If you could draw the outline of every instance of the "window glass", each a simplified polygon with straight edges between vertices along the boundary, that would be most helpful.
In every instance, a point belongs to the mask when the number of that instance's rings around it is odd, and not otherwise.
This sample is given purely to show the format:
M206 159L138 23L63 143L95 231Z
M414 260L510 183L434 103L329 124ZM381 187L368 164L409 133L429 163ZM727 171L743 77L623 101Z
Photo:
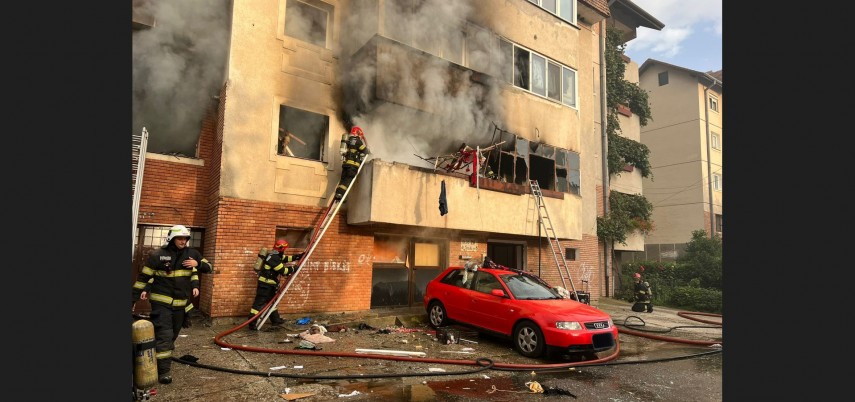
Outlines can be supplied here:
M542 0L541 4L542 8L543 8L549 11L554 14L557 14L557 8L556 0Z
M562 102L567 105L572 107L576 107L576 72L568 68L564 67L563 70L563 76L562 85L563 89L562 94Z
M501 276L502 281L506 284L512 295L517 299L526 300L549 299L558 299L559 297L545 285L529 275L519 274L510 274Z
M322 9L297 0L288 0L286 8L285 33L290 36L321 47L326 47L328 12Z
M548 87L547 96L552 99L559 101L561 100L561 67L560 65L550 62L548 64L548 70L547 81Z
M576 15L575 10L575 0L559 0L559 16L563 19L574 24Z
M494 289L499 289L504 290L496 277L486 272L478 270L476 274L474 282L474 290L480 292L489 294Z
M529 61L530 53L526 50L518 47L514 47L514 85L525 89L529 89Z
M658 74L658 82L659 86L667 85L668 83L668 71L663 71Z
M531 54L531 69L532 72L531 77L531 91L542 96L546 96L546 59L536 54Z
M324 161L324 150L326 142L329 124L329 117L327 116L283 105L281 105L280 109L277 151L279 155Z

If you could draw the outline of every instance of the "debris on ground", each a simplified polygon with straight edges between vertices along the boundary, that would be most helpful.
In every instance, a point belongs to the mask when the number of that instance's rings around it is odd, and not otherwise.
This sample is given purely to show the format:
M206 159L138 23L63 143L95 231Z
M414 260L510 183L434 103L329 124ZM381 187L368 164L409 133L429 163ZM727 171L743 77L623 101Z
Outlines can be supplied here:
M349 397L358 395L362 394L359 391L355 390L348 394L340 394L337 396L342 397Z
M305 325L310 323L311 322L311 318L309 317L304 317L297 320L296 319L296 324L299 325Z
M292 394L280 394L279 396L286 400L294 400L307 397L316 395L316 393L296 393Z

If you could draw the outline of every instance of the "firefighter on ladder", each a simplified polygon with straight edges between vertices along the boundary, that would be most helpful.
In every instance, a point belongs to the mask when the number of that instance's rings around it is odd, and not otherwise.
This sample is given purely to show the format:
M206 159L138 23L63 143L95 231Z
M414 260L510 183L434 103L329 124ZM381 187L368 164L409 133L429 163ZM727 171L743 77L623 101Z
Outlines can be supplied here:
M369 153L363 131L360 127L354 126L351 130L349 135L343 136L340 149L343 160L341 178L338 186L335 191L335 200L339 201L343 198L344 194L356 175L359 168L365 157Z
M285 265L299 260L303 257L304 253L300 253L289 255L284 254L285 250L289 247L289 243L285 239L280 239L275 242L273 249L268 255L264 257L264 263L259 273L255 298L250 311L250 318L258 314L260 310L271 300L273 299L278 289L280 275L289 276L296 272L296 266ZM269 316L272 326L278 326L286 322L280 316L275 306L274 309ZM249 329L256 329L259 319L249 325Z
M167 244L156 250L150 255L138 276L132 290L132 300L149 300L151 305L150 317L155 329L155 344L158 377L158 381L164 385L173 382L170 374L172 353L181 328L190 326L189 312L194 308L191 297L198 297L200 284L198 272L207 273L212 272L213 267L201 254L198 250L189 247L191 231L182 225L176 225L171 227L167 235Z

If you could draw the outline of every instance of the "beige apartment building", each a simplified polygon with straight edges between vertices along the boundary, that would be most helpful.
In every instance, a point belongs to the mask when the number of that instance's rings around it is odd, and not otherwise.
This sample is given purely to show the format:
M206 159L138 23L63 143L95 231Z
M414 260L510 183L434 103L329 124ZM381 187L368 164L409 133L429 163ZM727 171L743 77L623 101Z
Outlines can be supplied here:
M257 280L252 268L259 250L284 237L296 251L305 251L320 222L341 175L340 139L353 126L362 127L371 153L342 206L278 307L281 313L357 311L383 307L421 306L425 285L445 268L489 256L498 263L536 273L552 284L589 291L592 299L610 295L613 286L604 266L603 245L596 237L596 217L603 214L604 187L602 151L600 64L602 24L610 15L606 0L489 0L467 1L423 0L261 0L230 2L229 41L224 82L213 104L207 107L194 157L146 153L136 224L134 274L149 251L160 245L164 229L180 223L193 229L193 244L214 264L215 274L201 274L202 294L196 305L210 317L246 316L250 309ZM482 155L495 176L489 177L436 168L438 157L456 152L463 143L477 149L495 146ZM541 226L529 180L538 180L551 223L567 262L567 271L560 270ZM616 182L621 191L638 191L638 181L630 177ZM440 192L447 200L448 214L439 214ZM180 184L166 172L185 171ZM155 20L142 29L158 29Z
M646 238L646 259L672 261L680 255L694 230L704 230L708 233L722 234L723 178L723 134L722 119L723 107L722 72L699 72L648 58L639 68L640 86L648 92L653 119L641 131L641 142L649 147L653 176L652 180L644 179L643 194L654 206L652 218L656 229Z

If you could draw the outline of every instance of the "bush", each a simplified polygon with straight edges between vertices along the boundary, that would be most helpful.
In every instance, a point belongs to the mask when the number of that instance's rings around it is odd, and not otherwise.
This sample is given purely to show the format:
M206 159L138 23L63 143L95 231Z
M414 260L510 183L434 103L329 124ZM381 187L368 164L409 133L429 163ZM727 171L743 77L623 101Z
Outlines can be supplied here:
M718 290L701 288L686 286L671 288L667 302L668 306L693 311L721 314L722 310L722 292Z

